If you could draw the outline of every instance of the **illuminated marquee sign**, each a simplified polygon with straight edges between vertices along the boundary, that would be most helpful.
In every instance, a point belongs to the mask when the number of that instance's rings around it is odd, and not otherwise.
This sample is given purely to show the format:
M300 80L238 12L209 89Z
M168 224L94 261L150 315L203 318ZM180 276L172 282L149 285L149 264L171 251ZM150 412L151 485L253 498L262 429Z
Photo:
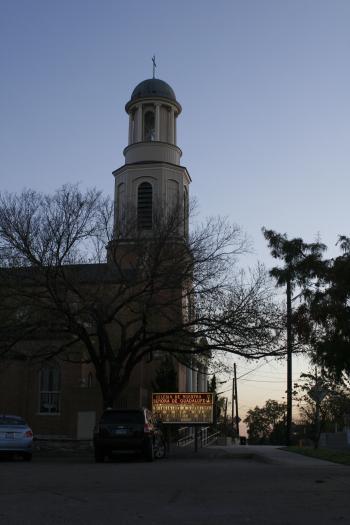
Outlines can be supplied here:
M152 397L152 410L161 421L165 423L194 424L213 423L213 393L154 393Z

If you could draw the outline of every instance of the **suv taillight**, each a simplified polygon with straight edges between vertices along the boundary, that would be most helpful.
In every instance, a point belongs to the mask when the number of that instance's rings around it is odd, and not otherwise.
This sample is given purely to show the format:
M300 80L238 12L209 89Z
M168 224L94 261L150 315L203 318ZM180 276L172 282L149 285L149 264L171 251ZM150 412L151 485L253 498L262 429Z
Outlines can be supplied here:
M25 432L25 437L30 438L34 437L33 436L33 432L30 430L29 430Z
M150 433L152 429L151 425L150 425L146 423L145 425L144 423L144 433Z

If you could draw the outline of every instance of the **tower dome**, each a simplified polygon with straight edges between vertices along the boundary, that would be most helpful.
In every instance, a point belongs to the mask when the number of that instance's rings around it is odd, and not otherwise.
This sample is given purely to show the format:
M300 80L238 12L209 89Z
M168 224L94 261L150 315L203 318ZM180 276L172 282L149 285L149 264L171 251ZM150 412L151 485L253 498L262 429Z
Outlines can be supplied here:
M131 96L131 100L148 97L159 97L166 98L171 100L176 101L176 97L174 91L169 84L162 80L156 78L152 78L143 81L138 84L133 91Z
M145 99L164 99L164 104L167 100L167 102L175 106L177 115L180 114L182 108L178 101L176 100L176 96L174 91L170 85L166 82L160 79L156 78L150 78L152 79L147 79L139 83L134 89L129 100L126 105L125 108L128 113L131 106L132 106L140 100Z

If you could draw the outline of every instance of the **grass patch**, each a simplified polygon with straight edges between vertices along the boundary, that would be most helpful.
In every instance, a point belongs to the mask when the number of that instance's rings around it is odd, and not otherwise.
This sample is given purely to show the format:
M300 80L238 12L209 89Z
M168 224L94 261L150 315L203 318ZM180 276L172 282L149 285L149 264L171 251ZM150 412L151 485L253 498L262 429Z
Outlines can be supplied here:
M310 457L328 461L345 465L350 465L350 452L344 451L333 450L322 448L317 449L306 447L299 447L292 446L281 448L283 450L296 453Z

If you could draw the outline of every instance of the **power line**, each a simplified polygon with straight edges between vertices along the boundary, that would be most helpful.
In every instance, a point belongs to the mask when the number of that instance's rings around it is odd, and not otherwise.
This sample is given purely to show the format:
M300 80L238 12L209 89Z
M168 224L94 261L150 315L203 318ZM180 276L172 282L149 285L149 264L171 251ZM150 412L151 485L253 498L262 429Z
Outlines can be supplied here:
M259 365L253 369L243 374L236 379L240 379L261 368L261 367L266 365L270 363L273 359L268 360L270 361L266 361L266 362Z
M274 361L274 358L271 358L271 359L259 365L238 377L237 376L237 380L240 379L243 381L249 382L270 383L281 384L285 383L285 380L259 380L241 379L261 368L266 365L267 365L273 361ZM224 394L228 392L232 392L232 386L224 391L218 392L218 395ZM228 380L224 382L228 382L230 380Z
M271 359L261 364L238 377L237 376L237 380L242 378L254 372L264 366L268 364L275 359L273 358L271 358ZM232 386L224 391L218 392L218 395L224 394L228 392L232 392ZM250 381L261 382L273 382L284 383L284 381L265 381L251 380ZM244 381L249 381L249 380L245 379ZM230 380L228 380L224 382L228 382Z
M263 375L257 374L255 377L255 378L263 380L284 380L284 375L274 374L261 374Z
M256 380L244 379L241 381L251 382L268 383L285 383L285 381L281 380L282 381L268 380Z

